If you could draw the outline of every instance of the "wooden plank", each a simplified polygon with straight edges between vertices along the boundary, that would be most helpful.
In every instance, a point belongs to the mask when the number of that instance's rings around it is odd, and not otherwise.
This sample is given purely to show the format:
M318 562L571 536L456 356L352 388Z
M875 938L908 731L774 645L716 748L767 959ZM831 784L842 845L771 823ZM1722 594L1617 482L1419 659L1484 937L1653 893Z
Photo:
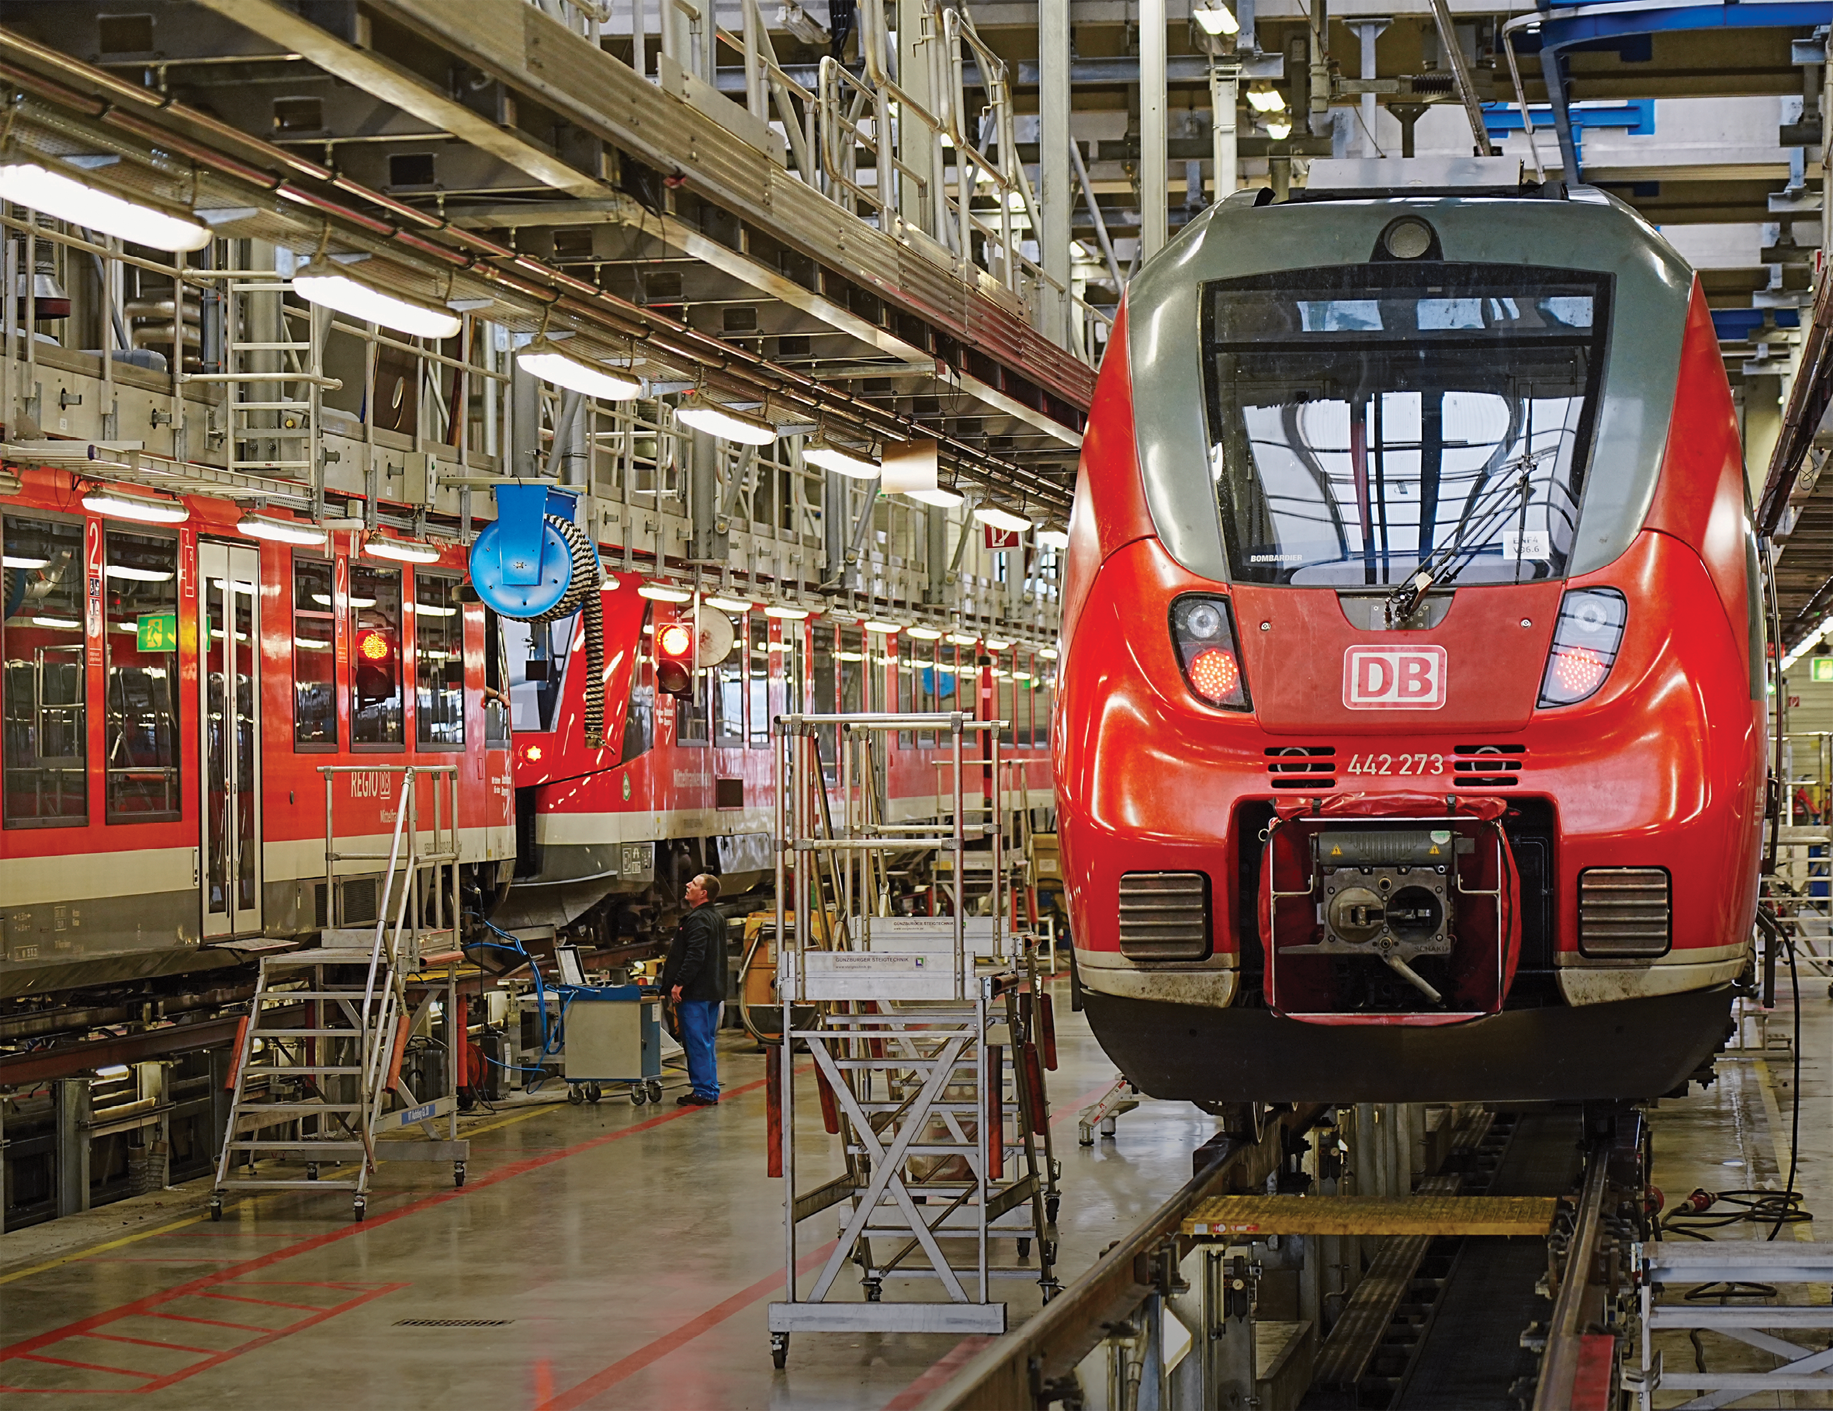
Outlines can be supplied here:
M1408 1236L1544 1236L1550 1229L1558 1203L1557 1198L1466 1196L1422 1194L1407 1197L1242 1195L1214 1197L1194 1207L1181 1226L1184 1234L1198 1237L1250 1234Z

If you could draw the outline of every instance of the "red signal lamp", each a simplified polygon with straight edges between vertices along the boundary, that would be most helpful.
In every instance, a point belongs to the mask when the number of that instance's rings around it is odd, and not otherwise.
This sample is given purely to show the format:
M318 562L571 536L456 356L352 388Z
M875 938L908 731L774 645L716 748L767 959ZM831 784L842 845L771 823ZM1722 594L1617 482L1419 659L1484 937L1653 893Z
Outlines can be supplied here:
M357 642L358 655L369 662L382 662L391 654L392 648L387 636L379 630L369 628L360 635Z
M671 622L660 627L655 634L657 661L657 686L660 691L683 698L690 698L692 694L694 634L690 625L683 622Z

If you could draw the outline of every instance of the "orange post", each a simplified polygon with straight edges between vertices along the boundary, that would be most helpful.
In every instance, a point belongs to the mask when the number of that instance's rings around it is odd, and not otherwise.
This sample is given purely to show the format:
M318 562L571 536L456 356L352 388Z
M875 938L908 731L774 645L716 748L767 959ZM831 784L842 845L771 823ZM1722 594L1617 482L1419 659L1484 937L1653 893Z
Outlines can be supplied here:
M243 1061L244 1043L252 1016L244 1015L239 1021L233 1045L233 1056L224 1087L226 1091L234 1091L237 1084Z

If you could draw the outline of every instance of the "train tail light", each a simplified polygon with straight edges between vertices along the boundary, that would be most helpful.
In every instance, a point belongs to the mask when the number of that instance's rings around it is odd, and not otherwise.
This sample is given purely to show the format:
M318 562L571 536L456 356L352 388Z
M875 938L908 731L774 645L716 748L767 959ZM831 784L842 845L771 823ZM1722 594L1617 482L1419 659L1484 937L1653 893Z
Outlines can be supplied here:
M657 629L654 639L656 652L657 686L662 692L684 698L691 697L693 677L694 633L690 623L677 621L665 624Z
M1544 674L1538 704L1542 708L1565 706L1587 699L1604 684L1619 649L1627 618L1626 597L1619 591L1608 588L1571 589L1564 594Z
M1221 596L1191 596L1178 597L1171 608L1171 630L1181 669L1191 690L1205 703L1227 709L1244 711L1252 708L1236 643L1229 600Z

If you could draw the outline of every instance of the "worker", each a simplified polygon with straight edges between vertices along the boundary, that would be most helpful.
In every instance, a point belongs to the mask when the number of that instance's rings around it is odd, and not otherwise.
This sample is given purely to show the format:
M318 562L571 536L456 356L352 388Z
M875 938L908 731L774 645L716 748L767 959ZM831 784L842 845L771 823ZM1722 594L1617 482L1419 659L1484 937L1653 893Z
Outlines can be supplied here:
M686 884L685 899L690 909L681 924L664 965L662 986L677 1008L681 1039L686 1055L691 1089L676 1101L679 1106L712 1106L719 1101L715 1040L724 1000L727 976L723 918L713 904L719 895L719 879L703 872Z

